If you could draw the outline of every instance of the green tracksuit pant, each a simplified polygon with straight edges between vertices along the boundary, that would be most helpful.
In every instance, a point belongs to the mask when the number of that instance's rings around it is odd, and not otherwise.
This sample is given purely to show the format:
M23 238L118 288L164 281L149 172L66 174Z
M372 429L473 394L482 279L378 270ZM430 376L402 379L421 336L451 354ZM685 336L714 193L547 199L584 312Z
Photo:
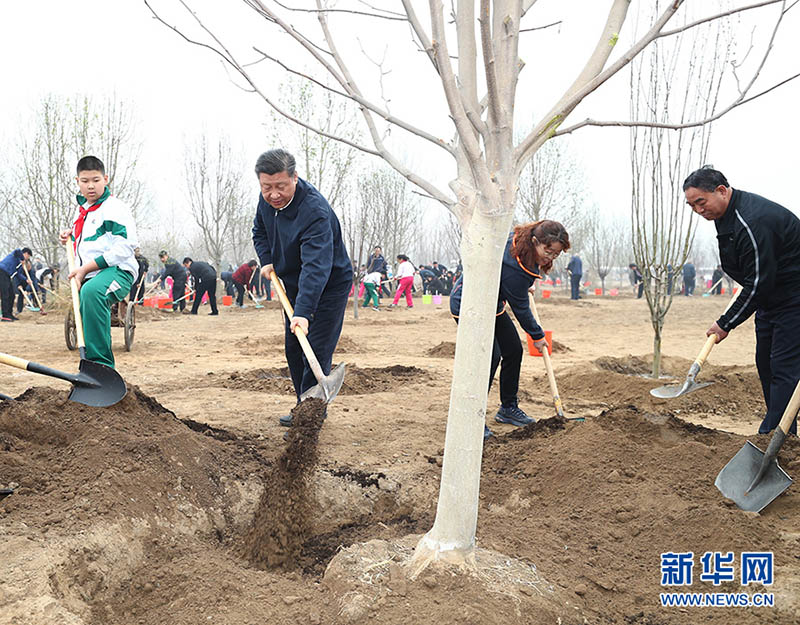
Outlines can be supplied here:
M363 303L363 307L369 306L371 300L374 301L373 306L378 308L379 304L379 299L377 289L375 284L365 282L364 284L366 289L365 298Z
M83 284L80 290L80 309L84 332L87 359L114 368L111 335L111 313L110 308L113 303L123 300L130 291L133 283L133 275L115 266L105 268Z

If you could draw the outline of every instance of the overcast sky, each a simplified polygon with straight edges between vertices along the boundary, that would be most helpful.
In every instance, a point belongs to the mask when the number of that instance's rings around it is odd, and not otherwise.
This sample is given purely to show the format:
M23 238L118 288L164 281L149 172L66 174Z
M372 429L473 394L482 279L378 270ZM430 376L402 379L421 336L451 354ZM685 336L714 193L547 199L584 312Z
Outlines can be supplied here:
M18 2L5 1L0 23L0 76L5 92L0 104L0 145L8 147L18 132L18 126L45 94L115 94L134 103L146 149L141 170L154 197L155 211L179 211L182 170L184 139L204 132L228 134L239 145L248 170L258 153L268 147L268 107L260 98L239 90L213 54L187 43L155 20L140 0L46 0ZM727 175L732 186L757 192L800 212L793 190L800 132L796 103L800 100L800 81L796 81L735 111L714 126L710 161ZM530 18L530 25L545 24L555 16L566 21L538 39L540 47L527 50L526 72L542 77L523 102L540 115L572 79L596 41L609 1L594 0L568 3L540 0ZM410 48L407 28L394 25L381 29L364 29L365 20L351 20L353 37L345 37L356 51L361 47L376 59L385 54L402 93L394 96L392 104L423 125L429 120L435 131L449 134L448 128L437 128L433 121L442 101L428 65ZM593 201L609 212L628 213L629 202L628 130L585 129L572 136L570 146L586 170ZM212 21L235 49L248 51L251 45L270 46L274 31L239 0L201 0L196 6L218 11ZM787 16L770 61L759 83L763 87L800 70L800 18L796 9ZM626 72L614 86L592 96L568 121L575 122L587 117L627 118ZM177 9L174 0L154 0L154 5L189 29L191 21ZM281 73L274 67L264 72L264 92L274 93L280 83ZM749 41L753 24L739 25L738 40ZM768 17L775 14L774 9L765 15L755 39L768 33ZM621 36L619 50L630 44ZM411 69L411 77L401 78L402 71ZM340 25L337 35L349 35ZM446 190L448 180L436 180ZM551 97L536 98L543 91ZM253 179L254 199L258 187Z

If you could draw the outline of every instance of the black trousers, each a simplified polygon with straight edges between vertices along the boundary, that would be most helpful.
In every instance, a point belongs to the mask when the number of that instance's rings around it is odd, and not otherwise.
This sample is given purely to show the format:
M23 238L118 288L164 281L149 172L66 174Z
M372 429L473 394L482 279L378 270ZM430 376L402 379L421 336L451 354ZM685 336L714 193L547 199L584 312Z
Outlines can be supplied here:
M327 294L323 293L318 305L317 311L310 321L308 339L314 353L325 375L330 373L333 354L341 333L345 311L349 300L349 286L343 293ZM285 351L290 373L298 400L301 394L315 385L317 381L303 353L298 340L289 329L289 321L285 316ZM292 301L293 307L296 302Z
M489 382L489 392L499 364L500 368L500 396L501 404L505 406L516 405L518 397L520 373L523 351L519 335L515 326L507 312L496 317L493 345L491 358ZM454 319L458 324L458 318Z
M194 302L191 310L191 314L197 314L199 308L203 298L204 294L208 293L209 301L212 313L218 313L216 297L216 279L212 280L206 281L196 281L196 289Z
M186 308L186 298L184 297L186 288L186 281L179 282L174 280L172 291L173 296L173 300L178 300L179 298L183 298L173 304L173 311L178 310L178 308L182 311Z
M800 299L797 299L778 309L767 311L758 310L755 317L756 342L756 363L767 410L766 414L759 428L759 433L767 433L776 428L800 377ZM797 435L797 419L791 425L791 432Z
M0 300L2 311L2 317L7 318L11 318L13 314L13 305L15 294L11 279L8 273L0 268Z
M241 307L244 303L245 285L239 283L234 281L233 284L236 290L237 294L236 299L236 304Z
M134 283L131 288L129 296L129 302L132 304L144 298L145 287L144 280L142 280L140 275ZM141 301L140 304L144 304Z

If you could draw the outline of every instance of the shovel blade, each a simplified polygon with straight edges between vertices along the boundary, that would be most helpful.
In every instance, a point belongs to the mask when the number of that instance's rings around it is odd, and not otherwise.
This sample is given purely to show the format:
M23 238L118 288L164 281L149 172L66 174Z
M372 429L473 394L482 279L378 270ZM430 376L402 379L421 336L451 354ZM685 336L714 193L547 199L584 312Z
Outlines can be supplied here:
M748 440L745 444L720 472L715 481L715 485L725 497L734 501L739 508L746 511L760 512L792 484L792 478L774 461L769 465L767 470L755 487L748 494L744 493L758 474L765 454Z
M687 380L681 385L667 385L651 389L650 394L656 398L669 399L678 397L713 384L712 382L705 382L699 383Z
M329 404L338 394L343 383L345 372L345 364L341 363L331 371L330 374L322 378L319 383L301 394L300 399L302 401L309 398L318 398Z
M115 404L122 400L127 393L127 388L123 379L116 370L105 365L88 360L82 359L79 366L79 374L73 382L73 387L68 399L92 407L107 407Z

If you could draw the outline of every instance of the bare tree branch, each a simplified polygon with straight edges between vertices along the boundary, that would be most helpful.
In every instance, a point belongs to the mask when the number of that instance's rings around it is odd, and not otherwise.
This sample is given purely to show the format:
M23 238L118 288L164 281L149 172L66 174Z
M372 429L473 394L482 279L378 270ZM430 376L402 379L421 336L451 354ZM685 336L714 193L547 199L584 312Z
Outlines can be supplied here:
M683 32L702 24L748 10L754 9L781 2L785 2L785 0L765 0L761 2L743 7L740 7L714 15L699 19L695 21L678 28L663 32L658 35L656 39L673 35ZM784 13L793 7L791 6L783 10Z

